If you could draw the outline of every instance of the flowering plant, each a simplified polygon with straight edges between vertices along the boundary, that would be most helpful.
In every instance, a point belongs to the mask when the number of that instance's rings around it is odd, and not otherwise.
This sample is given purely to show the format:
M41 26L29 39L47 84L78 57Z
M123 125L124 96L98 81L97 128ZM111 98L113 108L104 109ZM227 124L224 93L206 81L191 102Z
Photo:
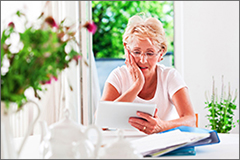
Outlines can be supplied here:
M73 29L77 27L75 24L68 26L64 25L65 19L60 22L58 25L52 16L45 16L43 11L37 20L37 21L31 24L24 13L17 11L15 15L19 19L24 20L24 31L21 32L16 30L17 25L13 22L9 23L6 29L3 30L1 40L1 101L4 101L8 105L9 102L16 102L19 109L26 100L24 92L27 88L32 87L37 98L41 99L37 92L42 90L41 85L50 84L52 79L57 80L58 74L63 70L68 67L70 62L74 59L78 64L78 59L82 57L81 53L76 51L73 44L79 45L75 38L76 30ZM83 25L79 25L78 29L84 27L90 32L94 34L97 28L93 22L88 22Z
M232 130L232 128L236 127L235 123L233 120L234 114L234 110L238 109L235 103L237 96L237 88L235 91L235 95L233 99L232 94L234 93L231 93L230 88L230 84L229 82L228 96L226 95L225 88L223 81L223 75L222 78L222 83L221 94L220 99L218 99L217 90L217 88L215 88L215 81L213 76L213 85L211 98L208 97L210 97L208 93L207 95L208 92L205 92L206 100L205 104L208 105L204 108L208 109L209 112L207 116L210 124L206 125L206 127L211 127L211 129L215 130L219 133L230 133L228 132ZM237 123L239 123L239 120L237 120ZM210 102L209 100L210 98Z

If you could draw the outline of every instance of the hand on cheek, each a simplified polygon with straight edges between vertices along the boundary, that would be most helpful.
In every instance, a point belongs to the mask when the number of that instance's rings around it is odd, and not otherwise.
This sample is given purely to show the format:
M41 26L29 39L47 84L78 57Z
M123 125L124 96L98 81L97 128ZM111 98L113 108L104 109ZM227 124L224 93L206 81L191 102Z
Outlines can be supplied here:
M142 72L136 63L134 58L131 54L128 49L125 48L125 52L126 58L125 63L131 75L132 79L134 83L137 83L137 86L142 88L145 82L145 80L144 76Z

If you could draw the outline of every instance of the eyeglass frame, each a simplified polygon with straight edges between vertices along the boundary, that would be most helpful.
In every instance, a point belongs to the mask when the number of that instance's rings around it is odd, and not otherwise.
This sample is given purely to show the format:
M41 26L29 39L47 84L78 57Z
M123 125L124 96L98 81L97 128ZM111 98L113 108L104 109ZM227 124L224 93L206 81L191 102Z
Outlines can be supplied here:
M161 51L161 49L158 49L160 50L156 53L154 53L153 57L148 58L150 57L146 54L148 52L143 53L143 51L138 51L141 52L140 54L136 56L132 51L128 45L127 46L131 54L135 57L140 58L140 56L144 54L145 57L146 55L147 59L152 59L158 55Z

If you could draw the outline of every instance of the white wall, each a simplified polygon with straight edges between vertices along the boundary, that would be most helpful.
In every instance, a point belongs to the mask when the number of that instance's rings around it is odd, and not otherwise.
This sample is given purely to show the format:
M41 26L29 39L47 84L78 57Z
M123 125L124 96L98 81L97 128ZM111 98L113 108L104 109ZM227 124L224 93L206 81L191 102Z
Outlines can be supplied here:
M239 90L239 1L185 1L183 2L175 2L175 61L176 67L182 74L189 87L191 99L195 110L199 115L199 127L204 127L208 122L206 117L207 111L205 108L205 91L207 90L212 91L212 76L215 76L215 87L217 87L220 96L221 82L221 78L224 74L224 82L227 86L229 81L231 84L231 90L235 92L235 88ZM235 113L235 120L239 118L239 93L236 102L238 110ZM232 133L239 133L239 127L232 130Z

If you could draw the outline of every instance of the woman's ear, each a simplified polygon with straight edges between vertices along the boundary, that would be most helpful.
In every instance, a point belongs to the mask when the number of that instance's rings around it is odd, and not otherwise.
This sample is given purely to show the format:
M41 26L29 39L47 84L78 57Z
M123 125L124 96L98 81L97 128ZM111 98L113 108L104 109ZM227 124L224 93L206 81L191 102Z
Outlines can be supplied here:
M124 49L127 49L127 43L123 43L124 47Z
M158 63L159 62L163 60L163 56L164 48L160 53L160 55L158 59Z
M126 53L128 52L127 45L127 43L123 43L124 47L125 57L127 57Z

